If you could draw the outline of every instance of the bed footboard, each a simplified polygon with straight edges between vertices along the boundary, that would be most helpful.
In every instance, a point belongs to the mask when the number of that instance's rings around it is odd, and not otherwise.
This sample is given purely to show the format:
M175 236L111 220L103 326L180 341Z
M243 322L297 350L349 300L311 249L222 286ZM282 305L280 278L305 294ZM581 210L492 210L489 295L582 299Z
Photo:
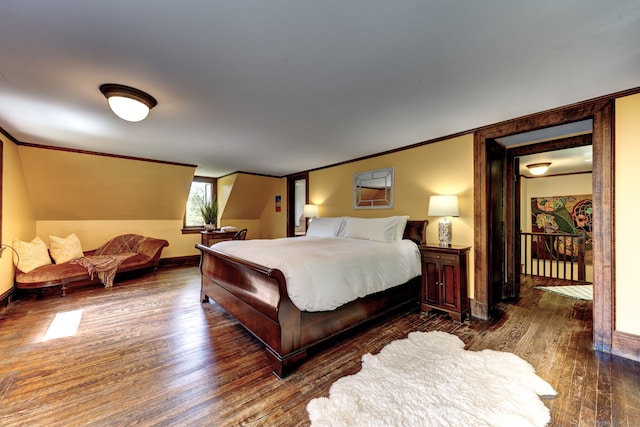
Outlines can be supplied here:
M288 366L304 358L307 354L300 344L300 323L301 313L290 300L286 291L285 278L280 270L272 269L224 254L209 247L199 244L195 245L202 253L200 264L201 278L201 302L207 302L209 297L216 301L223 309L235 317L242 325L265 345L274 371L280 377L284 376Z

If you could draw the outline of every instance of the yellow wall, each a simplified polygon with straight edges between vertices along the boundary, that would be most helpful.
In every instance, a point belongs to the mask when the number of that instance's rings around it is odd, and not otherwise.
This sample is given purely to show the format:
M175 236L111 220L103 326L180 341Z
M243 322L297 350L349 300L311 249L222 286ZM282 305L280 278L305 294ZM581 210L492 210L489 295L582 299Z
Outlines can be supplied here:
M458 194L461 217L451 218L453 229L453 245L473 246L473 135L470 134L451 139L341 165L309 172L309 202L319 205L319 216L330 217L334 216L379 217L398 215L409 215L411 219L426 219L429 196L437 194ZM353 173L384 168L394 166L394 207L390 209L353 209ZM440 218L430 216L426 234L427 242L438 243L437 224ZM469 268L469 295L473 296L473 270ZM469 266L474 266L472 249L469 260Z
M268 197L260 216L261 224L261 238L268 238L266 239L286 237L287 233L287 181L285 177L280 179L273 179L269 189L265 189L268 193ZM275 203L276 196L280 196L280 212L276 212Z
M3 186L2 243L11 245L14 239L29 241L38 236L48 244L50 236L65 237L71 233L78 235L84 250L95 249L117 234L134 233L166 239L171 244L162 252L162 258L199 255L194 246L201 241L200 233L182 234L182 223L187 197L196 167L28 146L19 146L0 135L4 144L2 179ZM273 238L286 236L286 179L246 174L235 174L220 179L218 185L221 225L234 225L240 229L248 228L248 238ZM11 251L7 249L0 260L0 295L12 288L14 274ZM276 195L282 195L282 212L275 212L274 200Z
M3 141L2 194L3 201L2 218L2 243L11 245L15 239L29 241L38 236L48 244L50 235L64 237L73 232L79 237L84 250L95 249L117 234L134 233L166 239L171 245L162 252L162 259L200 254L194 247L200 240L200 234L182 234L182 221L187 198L195 167L132 159L121 158L27 146L19 146L0 135ZM11 250L7 248L0 259L0 294L10 290L13 284L14 272Z
M615 325L615 330L632 334L640 335L640 317L637 306L640 299L640 287L638 283L638 212L640 212L640 200L637 188L640 181L640 168L637 164L640 154L640 94L617 99L615 106L615 160L616 164L615 173L615 271L616 277L615 304L616 308Z
M247 239L286 237L286 178L279 178L240 173L219 178L217 187L220 213L220 226L234 226L240 229L247 228ZM281 212L275 212L275 195L281 195Z
M218 213L219 218L224 211L228 201L235 184L238 174L232 174L217 179L217 191ZM219 221L219 226L231 225L233 224L225 224Z
M181 234L182 220L195 166L181 165L27 146L18 146L14 164L22 168L26 189L35 218L35 230L22 236L22 240L30 240L37 236L41 238L48 244L50 235L62 237L74 232L79 238L84 250L94 249L118 234L133 233L165 239L171 244L162 253L163 258L193 255L198 253L194 246L200 239L199 234Z
M171 220L111 220L63 221L37 221L36 235L43 239L48 246L50 236L65 237L71 233L75 233L78 237L84 250L95 249L116 235L131 233L165 239L170 243L168 247L164 248L161 257L166 258L194 255L199 253L194 246L201 241L200 234L182 234L181 230L183 225L182 218Z
M195 166L180 165L67 151L27 146L18 146L24 173L37 220L41 221L70 220L175 220L183 217L189 190L195 171Z
M2 210L1 214L2 224L2 243L12 245L14 239L31 241L35 236L36 228L36 218L31 203L17 145L9 141L0 133L0 140L3 146L2 177ZM13 288L14 268L12 260L13 256L11 249L6 249L0 258L0 295Z

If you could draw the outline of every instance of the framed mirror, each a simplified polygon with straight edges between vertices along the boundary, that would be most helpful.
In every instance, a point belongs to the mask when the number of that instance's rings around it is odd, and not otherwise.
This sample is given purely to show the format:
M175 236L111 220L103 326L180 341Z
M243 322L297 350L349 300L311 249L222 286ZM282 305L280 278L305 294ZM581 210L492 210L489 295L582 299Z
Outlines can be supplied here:
M364 172L354 173L354 209L377 209L392 208L394 198L393 181L394 171L393 167Z
M301 236L306 234L308 219L303 216L304 205L308 203L309 181L307 172L293 175L287 177L287 194L288 208L287 231L287 236Z

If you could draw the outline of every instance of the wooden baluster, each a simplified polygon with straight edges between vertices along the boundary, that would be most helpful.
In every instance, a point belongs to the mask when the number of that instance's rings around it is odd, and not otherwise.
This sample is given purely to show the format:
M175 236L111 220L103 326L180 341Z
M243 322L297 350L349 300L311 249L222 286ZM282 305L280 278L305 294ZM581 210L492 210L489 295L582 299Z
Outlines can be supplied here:
M584 233L580 233L579 237L577 239L577 245L578 251L577 249L578 277L578 281L586 281L585 262L585 238Z

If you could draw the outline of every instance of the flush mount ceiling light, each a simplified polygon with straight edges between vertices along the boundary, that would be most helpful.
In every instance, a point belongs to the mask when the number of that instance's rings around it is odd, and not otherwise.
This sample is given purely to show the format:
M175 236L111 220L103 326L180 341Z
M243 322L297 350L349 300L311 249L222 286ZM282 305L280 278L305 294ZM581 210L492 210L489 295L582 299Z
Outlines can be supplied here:
M99 88L108 101L110 108L116 115L124 120L132 122L137 122L146 118L151 108L157 105L157 100L150 95L140 90L127 86L116 84L102 84Z
M539 163L531 164L526 166L529 170L531 174L538 176L538 175L542 175L547 171L551 164L551 163L546 162L548 163Z

